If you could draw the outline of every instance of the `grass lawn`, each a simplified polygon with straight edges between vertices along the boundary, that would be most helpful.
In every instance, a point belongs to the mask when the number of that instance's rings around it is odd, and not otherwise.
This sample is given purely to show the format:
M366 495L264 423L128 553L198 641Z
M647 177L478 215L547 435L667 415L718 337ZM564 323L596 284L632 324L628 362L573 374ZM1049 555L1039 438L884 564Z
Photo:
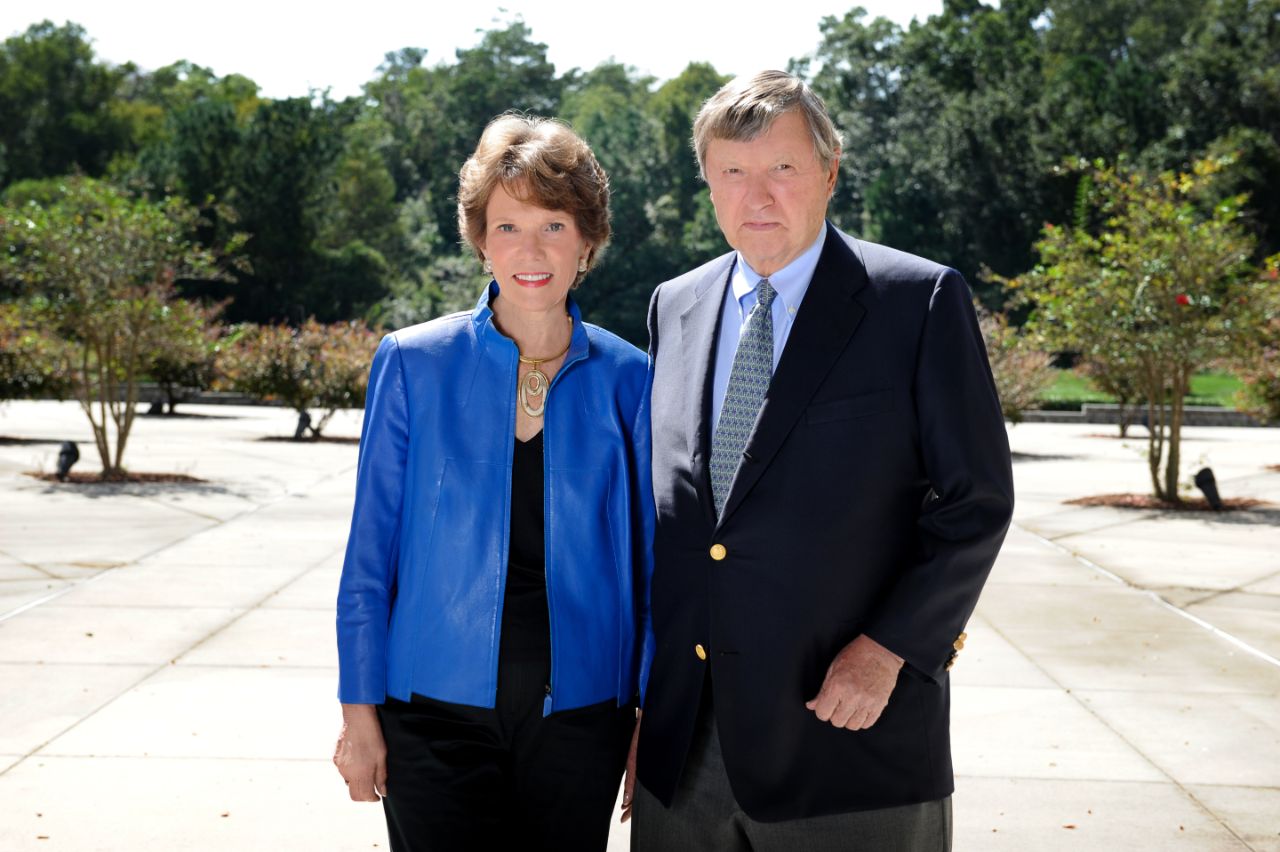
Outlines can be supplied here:
M1113 403L1115 399L1099 390L1089 378L1071 370L1057 370L1054 383L1039 397L1050 408L1076 407L1084 403ZM1234 396L1241 386L1241 382L1231 374L1223 372L1206 372L1194 375L1191 381L1191 391L1185 399L1186 405L1234 407Z

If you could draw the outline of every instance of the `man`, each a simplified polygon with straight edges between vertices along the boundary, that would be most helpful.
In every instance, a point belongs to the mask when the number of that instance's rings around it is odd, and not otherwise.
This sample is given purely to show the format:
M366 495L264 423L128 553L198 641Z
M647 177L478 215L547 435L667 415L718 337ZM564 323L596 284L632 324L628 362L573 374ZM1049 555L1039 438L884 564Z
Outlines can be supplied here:
M657 513L651 593L652 631L646 644L633 843L634 850L940 850L950 848L952 772L948 745L948 672L964 640L964 629L1010 522L1013 498L1007 435L967 286L954 269L847 236L824 219L838 171L839 138L820 99L800 80L776 70L731 82L705 104L695 122L695 148L722 231L734 251L657 288L650 306L654 491Z

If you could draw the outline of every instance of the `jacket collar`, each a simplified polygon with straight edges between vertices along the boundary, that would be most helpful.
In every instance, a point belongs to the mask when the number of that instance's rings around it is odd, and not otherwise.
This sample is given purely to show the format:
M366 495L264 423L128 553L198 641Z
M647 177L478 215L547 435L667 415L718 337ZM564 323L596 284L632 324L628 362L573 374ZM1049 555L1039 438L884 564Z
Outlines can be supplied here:
M492 301L500 295L500 287L496 281L490 282L481 294L471 317L474 335L484 355L508 362L519 355L514 342L497 328L493 321ZM566 299L566 308L573 324L569 349L563 365L557 373L556 379L571 364L588 356L590 348L588 335L578 307L571 294Z

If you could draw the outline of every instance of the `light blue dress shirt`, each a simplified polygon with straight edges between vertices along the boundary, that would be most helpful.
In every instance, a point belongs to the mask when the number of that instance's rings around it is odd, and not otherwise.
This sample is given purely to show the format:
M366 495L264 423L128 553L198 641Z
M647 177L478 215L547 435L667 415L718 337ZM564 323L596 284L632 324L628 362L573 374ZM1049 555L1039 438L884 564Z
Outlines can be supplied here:
M743 324L757 302L756 287L763 276L755 273L739 252L736 257L723 304L714 365L712 397L712 435L717 428L735 353ZM786 266L767 278L777 294L771 306L774 338L773 365L776 369L788 338L797 312L810 283L824 245L827 231L825 222L815 242Z

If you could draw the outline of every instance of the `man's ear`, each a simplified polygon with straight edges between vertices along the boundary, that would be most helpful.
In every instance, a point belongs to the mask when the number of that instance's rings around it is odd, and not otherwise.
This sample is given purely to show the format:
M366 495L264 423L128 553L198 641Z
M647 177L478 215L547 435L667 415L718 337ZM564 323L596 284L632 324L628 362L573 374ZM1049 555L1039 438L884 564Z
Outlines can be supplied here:
M839 170L839 163L842 151L837 148L833 154L830 166L830 171L828 175L828 193L829 197L833 194Z

